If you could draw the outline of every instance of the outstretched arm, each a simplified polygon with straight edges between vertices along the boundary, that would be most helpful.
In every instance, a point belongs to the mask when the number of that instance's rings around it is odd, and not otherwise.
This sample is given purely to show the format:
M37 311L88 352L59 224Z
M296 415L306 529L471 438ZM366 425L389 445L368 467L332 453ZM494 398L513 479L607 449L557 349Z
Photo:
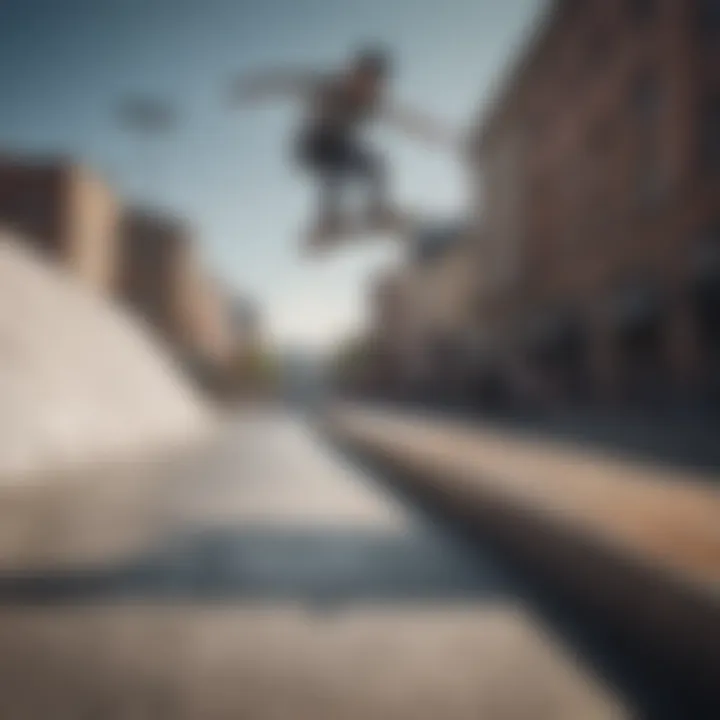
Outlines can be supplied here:
M383 110L383 116L385 120L413 138L438 145L456 147L460 142L459 136L449 128L436 120L416 111L404 106L390 105Z
M233 80L229 88L229 99L232 103L237 104L259 100L274 96L307 96L316 86L319 78L318 74L311 72L274 70L247 76L241 76Z

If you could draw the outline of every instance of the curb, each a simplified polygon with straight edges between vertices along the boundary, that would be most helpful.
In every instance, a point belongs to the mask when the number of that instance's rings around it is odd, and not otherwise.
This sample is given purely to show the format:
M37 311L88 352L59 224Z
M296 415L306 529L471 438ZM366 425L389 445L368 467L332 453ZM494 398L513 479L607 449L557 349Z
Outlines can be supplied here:
M536 510L489 491L486 487L476 486L469 493L467 483L451 471L412 462L406 446L403 453L395 453L343 428L341 422L334 422L324 431L338 445L361 459L371 462L391 482L419 499L476 539L494 544L547 585L558 591L620 637L629 654L635 654L700 695L720 701L720 606L716 595L629 554L540 510Z

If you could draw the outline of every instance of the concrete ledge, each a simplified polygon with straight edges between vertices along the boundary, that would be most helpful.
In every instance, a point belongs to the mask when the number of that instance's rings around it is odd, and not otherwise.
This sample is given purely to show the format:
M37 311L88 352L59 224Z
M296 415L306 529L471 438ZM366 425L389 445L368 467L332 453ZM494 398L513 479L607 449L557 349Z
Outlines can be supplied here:
M710 693L716 692L720 662L720 597L717 586L720 569L720 506L717 489L698 478L676 477L666 468L650 468L546 443L537 445L525 438L453 422L431 420L374 409L344 406L334 408L327 419L327 430L339 442L391 472L391 477L473 532L495 542L530 567L551 586L560 588L626 637L628 648L641 648L644 655L673 668Z

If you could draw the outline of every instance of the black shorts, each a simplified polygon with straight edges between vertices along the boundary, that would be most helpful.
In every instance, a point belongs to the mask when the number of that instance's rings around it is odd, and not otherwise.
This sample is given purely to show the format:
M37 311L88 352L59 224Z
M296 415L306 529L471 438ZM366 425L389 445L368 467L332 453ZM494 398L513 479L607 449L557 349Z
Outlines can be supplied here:
M305 167L323 174L364 174L369 171L373 163L372 155L349 133L331 128L312 128L301 133L297 147L297 154L299 161Z

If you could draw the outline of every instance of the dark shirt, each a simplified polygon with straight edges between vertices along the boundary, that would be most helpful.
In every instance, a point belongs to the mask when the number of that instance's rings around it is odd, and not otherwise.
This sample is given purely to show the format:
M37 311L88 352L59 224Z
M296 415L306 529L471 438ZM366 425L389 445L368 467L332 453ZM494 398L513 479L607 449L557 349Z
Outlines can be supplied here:
M318 78L311 88L309 103L309 123L312 127L343 132L351 132L357 129L359 125L377 115L380 103L379 93L374 93L365 97L352 89L347 82L341 78L331 77Z

